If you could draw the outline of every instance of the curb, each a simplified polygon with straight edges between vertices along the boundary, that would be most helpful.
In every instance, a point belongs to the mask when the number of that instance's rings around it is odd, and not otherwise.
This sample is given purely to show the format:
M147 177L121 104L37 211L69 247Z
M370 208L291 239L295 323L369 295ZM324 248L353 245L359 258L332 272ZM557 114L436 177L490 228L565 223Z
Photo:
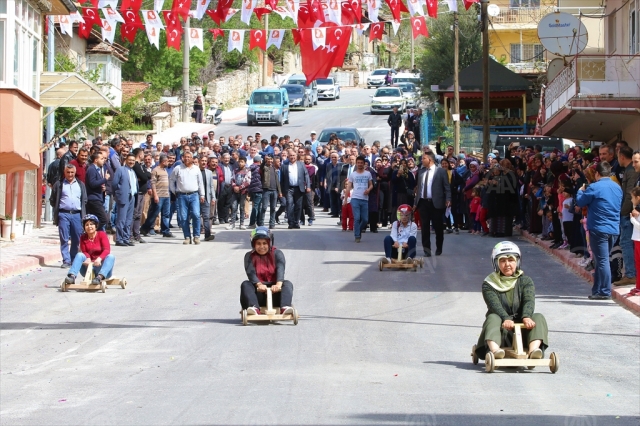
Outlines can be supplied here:
M16 275L25 270L33 268L37 268L44 264L62 261L60 250L58 245L56 249L42 254L34 255L25 255L22 257L16 259L12 259L11 262L3 263L0 267L0 278L7 278L13 275Z
M593 276L581 266L577 264L576 258L567 250L553 250L549 248L550 246L533 237L526 231L521 231L521 236L551 255L559 259L563 264L588 282L593 284ZM632 296L627 296L632 287L618 287L612 286L611 294L614 301L630 310L635 314L640 316L640 295Z

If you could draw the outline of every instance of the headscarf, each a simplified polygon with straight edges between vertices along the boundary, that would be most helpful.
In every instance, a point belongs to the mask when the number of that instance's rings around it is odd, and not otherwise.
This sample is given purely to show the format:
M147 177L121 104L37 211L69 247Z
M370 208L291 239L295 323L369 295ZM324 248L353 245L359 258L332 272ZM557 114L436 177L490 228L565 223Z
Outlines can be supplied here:
M492 287L499 292L506 292L513 289L519 277L523 275L523 271L521 269L517 269L513 275L509 276L505 276L499 271L495 271L490 274L486 277L484 281ZM498 261L503 258L509 257L513 257L513 255L509 254L498 256Z

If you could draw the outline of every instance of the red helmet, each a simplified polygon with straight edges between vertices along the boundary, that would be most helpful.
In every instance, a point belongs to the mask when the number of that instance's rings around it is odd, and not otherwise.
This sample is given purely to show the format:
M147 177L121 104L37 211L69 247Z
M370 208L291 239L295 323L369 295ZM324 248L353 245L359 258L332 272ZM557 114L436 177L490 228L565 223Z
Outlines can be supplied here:
M411 216L413 212L412 207L407 204L403 204L398 207L397 212L397 217L398 221L402 221L403 216L404 217L408 217L411 222Z

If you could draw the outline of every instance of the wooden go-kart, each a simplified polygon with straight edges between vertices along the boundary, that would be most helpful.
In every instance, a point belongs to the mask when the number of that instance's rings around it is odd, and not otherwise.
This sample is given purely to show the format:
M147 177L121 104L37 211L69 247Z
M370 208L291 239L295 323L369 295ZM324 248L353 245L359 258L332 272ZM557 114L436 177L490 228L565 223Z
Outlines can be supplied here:
M406 270L412 270L416 273L418 266L423 269L424 265L424 258L414 258L412 263L406 263L402 256L403 249L400 246L397 250L398 255L396 259L391 258L391 263L384 263L383 260L385 258L379 260L379 270L382 271L385 269Z
M241 320L243 325L248 325L248 322L279 321L293 321L294 325L297 325L299 317L297 310L293 307L293 313L284 315L277 313L280 312L280 307L274 307L273 305L271 288L267 286L267 291L266 295L267 299L267 307L260 307L261 314L253 315L248 315L247 310L245 309L241 310Z
M551 372L555 374L559 368L559 357L557 353L552 352L548 359L528 359L528 350L524 350L522 340L522 334L521 330L524 326L523 322L514 324L513 343L512 348L502 348L505 352L505 357L502 359L496 359L493 353L488 349L485 358L485 370L490 373L499 367L526 367L531 370L538 366L548 366ZM476 354L476 345L472 346L472 360L474 365L478 365L478 358Z
M66 284L64 278L60 286L62 292L65 292L71 289L78 290L86 290L95 291L100 290L105 294L107 286L119 286L123 289L125 289L127 284L126 278L117 278L113 277L102 280L99 286L90 283L94 278L93 265L89 264L83 280L80 284Z

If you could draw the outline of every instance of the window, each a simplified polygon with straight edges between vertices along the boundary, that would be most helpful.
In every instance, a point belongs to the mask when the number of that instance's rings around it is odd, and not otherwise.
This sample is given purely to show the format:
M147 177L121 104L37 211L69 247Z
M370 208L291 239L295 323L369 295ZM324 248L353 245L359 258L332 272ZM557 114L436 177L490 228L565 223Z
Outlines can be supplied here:
M510 44L511 50L511 59L510 63L533 62L543 61L543 52L544 50L542 44Z
M7 85L15 87L37 100L39 91L39 76L41 57L40 13L25 0L16 0L12 2L3 1L6 11L14 11L13 15L9 13L0 18L0 81ZM12 46L12 50L7 49L7 44Z
M630 4L629 32L629 54L632 55L639 53L640 49L638 47L638 39L637 41L638 33L638 19L635 8L635 2Z
M540 0L510 0L510 7L513 8L521 8L530 7L530 8L537 7L535 8L540 7Z
M0 82L4 82L4 68L5 60L4 62L5 48L5 22L4 20L0 20Z

